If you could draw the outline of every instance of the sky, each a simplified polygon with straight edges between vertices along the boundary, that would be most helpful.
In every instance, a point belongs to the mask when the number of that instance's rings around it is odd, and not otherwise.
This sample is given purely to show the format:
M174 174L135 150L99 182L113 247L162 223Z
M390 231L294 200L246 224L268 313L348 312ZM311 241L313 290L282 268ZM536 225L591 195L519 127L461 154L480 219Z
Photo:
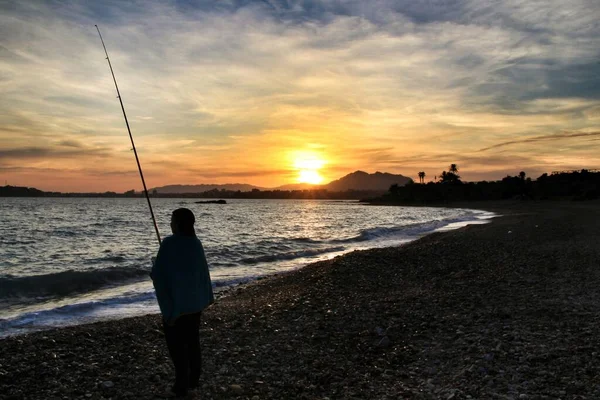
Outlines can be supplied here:
M148 186L205 183L249 183L267 188L302 181L331 181L356 170L398 173L417 179L417 172L424 171L428 182L454 162L464 180L494 180L523 171L534 178L549 171L600 167L600 3L596 0L454 0L340 1L336 0L96 1L0 1L0 183L60 191L122 191L142 188L118 99L95 24L101 29L114 69Z

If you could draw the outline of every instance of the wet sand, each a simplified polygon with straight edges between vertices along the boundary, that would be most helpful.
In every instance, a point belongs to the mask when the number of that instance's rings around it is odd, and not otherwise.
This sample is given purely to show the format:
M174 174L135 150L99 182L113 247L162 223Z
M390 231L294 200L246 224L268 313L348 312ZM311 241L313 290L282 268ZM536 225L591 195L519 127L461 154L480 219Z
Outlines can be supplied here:
M290 399L600 399L600 202L550 203L485 203L461 206L489 209L505 215L488 224L469 226L455 231L433 234L404 246L355 252L241 287L205 311L202 328L204 367L202 388L189 398ZM39 332L0 340L0 399L151 399L170 384L173 374L157 315L147 316Z

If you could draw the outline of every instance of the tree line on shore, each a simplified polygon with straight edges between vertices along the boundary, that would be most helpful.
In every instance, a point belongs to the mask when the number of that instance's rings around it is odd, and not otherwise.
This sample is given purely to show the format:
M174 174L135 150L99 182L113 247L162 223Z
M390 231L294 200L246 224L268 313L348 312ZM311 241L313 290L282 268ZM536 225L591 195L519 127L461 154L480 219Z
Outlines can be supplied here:
M516 176L508 176L498 181L463 182L460 178L457 164L451 164L448 171L444 171L431 182L425 183L424 179L426 175L423 171L418 173L419 183L411 182L404 186L392 185L387 193L379 197L367 200L372 203L391 203L414 204L441 203L456 201L475 201L517 199L545 200L550 199L587 200L598 199L600 192L600 170L590 170L562 171L549 174L545 173L534 180L527 176L526 172L522 171Z

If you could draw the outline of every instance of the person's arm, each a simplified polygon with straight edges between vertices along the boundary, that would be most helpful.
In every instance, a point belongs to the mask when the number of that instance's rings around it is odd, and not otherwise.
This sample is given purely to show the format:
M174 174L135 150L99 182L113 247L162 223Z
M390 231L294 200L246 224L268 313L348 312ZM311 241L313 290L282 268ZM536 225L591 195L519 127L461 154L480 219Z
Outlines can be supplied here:
M209 268L208 267L208 263L206 259L205 252L202 244L200 241L201 256L201 260L203 265L204 273L205 286L207 291L208 291L208 305L213 304L214 302L214 296L212 288L212 284L210 276Z
M162 315L166 318L170 315L173 305L170 290L168 271L168 253L165 242L163 242L160 247L151 271L150 276L153 282Z

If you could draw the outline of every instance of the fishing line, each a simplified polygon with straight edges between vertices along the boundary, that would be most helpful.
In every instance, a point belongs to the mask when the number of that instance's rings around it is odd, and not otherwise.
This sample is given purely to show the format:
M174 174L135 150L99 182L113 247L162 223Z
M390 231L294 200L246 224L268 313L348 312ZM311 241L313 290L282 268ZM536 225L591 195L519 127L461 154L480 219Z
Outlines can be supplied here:
M123 103L109 56L101 34L98 25L94 25L96 27L106 55L106 59L108 63L115 86L117 94L121 107L127 128L131 142L140 175L150 212L156 233L158 240L160 246L161 240L160 235L153 210L140 163L132 134L130 128Z

